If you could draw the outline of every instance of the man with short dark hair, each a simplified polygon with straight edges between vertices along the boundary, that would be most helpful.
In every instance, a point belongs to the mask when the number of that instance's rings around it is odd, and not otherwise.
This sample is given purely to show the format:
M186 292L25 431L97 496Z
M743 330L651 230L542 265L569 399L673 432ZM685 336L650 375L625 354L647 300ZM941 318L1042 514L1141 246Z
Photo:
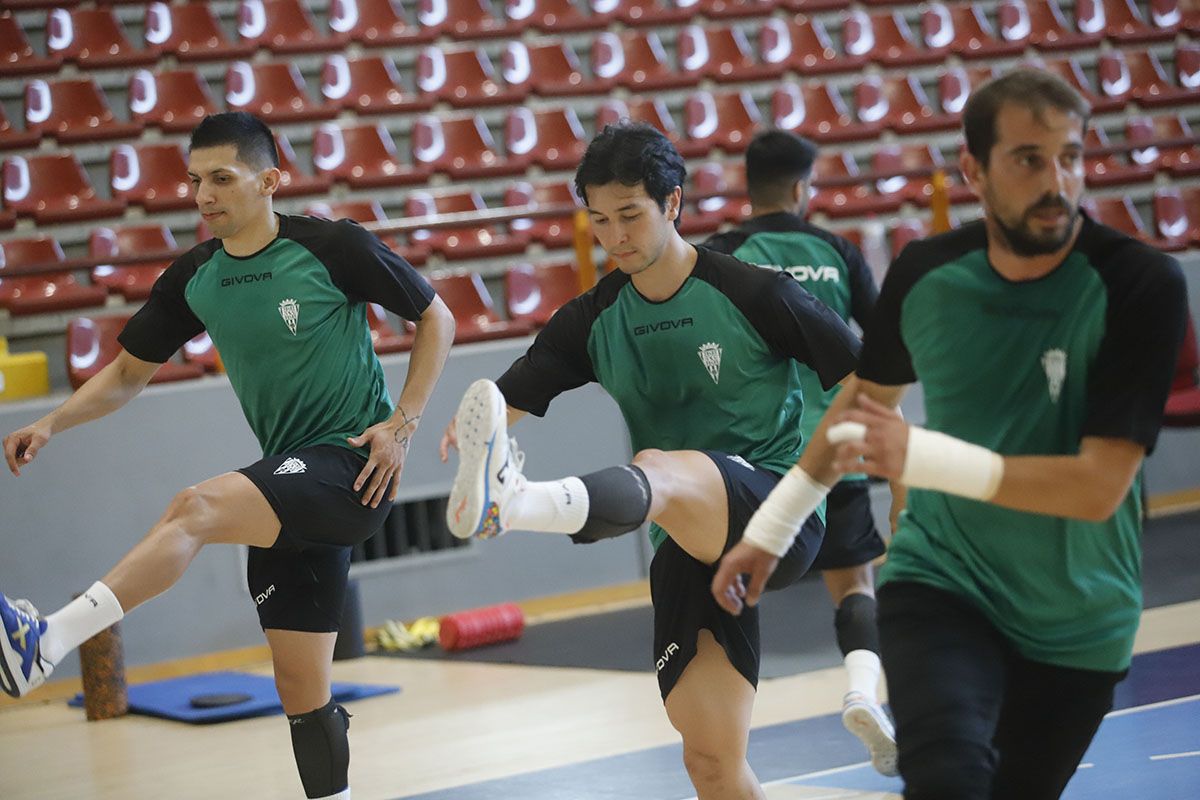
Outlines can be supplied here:
M191 134L188 169L201 217L215 236L176 259L156 282L150 298L119 335L123 348L114 360L50 414L4 438L4 455L16 476L56 434L119 409L143 389L160 366L186 342L204 330L210 334L265 457L254 464L186 488L175 497L158 523L108 574L62 610L43 618L27 601L0 600L0 674L5 692L18 697L38 687L69 651L175 583L204 544L249 544L248 585L271 651L277 688L286 712L301 780L308 798L348 798L348 714L331 699L331 661L345 594L351 547L372 535L382 524L396 495L409 443L442 368L453 337L454 319L426 281L404 260L355 223L276 214L271 201L281 179L273 135L263 122L242 111L206 117ZM406 383L394 408L367 327L367 302L377 302L417 325Z
M804 517L842 473L860 469L907 484L908 503L880 574L879 611L882 656L897 733L900 770L908 800L1046 800L1060 796L1112 702L1114 686L1127 671L1140 612L1140 466L1155 444L1186 323L1186 286L1176 260L1089 218L1079 209L1084 186L1084 135L1090 111L1080 96L1060 78L1038 70L1021 68L985 84L969 98L963 114L967 148L959 165L983 205L984 219L907 246L890 267L865 338L857 374L831 406L804 455L755 514L741 543L724 558L711 590L728 611L756 602L778 552L790 545L793 523ZM892 411L906 385L919 379L925 391L926 427L908 426Z
M709 237L704 246L749 262L787 273L843 319L865 327L878 295L874 279L859 249L846 239L805 220L812 169L818 151L815 144L791 132L769 129L754 136L745 154L747 188L751 203L751 216L735 228ZM875 769L886 775L897 775L894 729L877 698L880 664L872 561L885 552L885 544L875 526L865 474L858 473L845 476L829 493L826 503L826 536L812 568L819 569L835 606L835 631L849 680L843 703L843 724L867 746ZM840 387L825 392L813 371L802 368L801 380L804 396L803 435L807 444L819 421Z
M606 127L590 144L576 175L576 187L587 208L595 236L617 268L557 312L525 353L494 383L485 379L472 384L442 442L442 456L457 442L460 463L448 506L448 524L458 537L499 535L509 529L564 533L583 543L621 536L649 521L655 554L650 569L656 673L668 718L682 736L684 764L699 796L709 800L761 800L764 795L745 757L760 659L758 617L736 618L722 611L707 592L715 561L740 538L745 521L801 451L801 364L813 370L829 388L852 371L859 343L843 321L789 278L685 242L677 231L685 172L683 160L665 136L645 124ZM506 428L527 413L542 417L557 394L598 381L620 406L636 453L631 463L557 481L527 482L521 472L524 458L509 441ZM798 534L771 586L786 586L800 577L816 555L824 530L819 511L798 522Z

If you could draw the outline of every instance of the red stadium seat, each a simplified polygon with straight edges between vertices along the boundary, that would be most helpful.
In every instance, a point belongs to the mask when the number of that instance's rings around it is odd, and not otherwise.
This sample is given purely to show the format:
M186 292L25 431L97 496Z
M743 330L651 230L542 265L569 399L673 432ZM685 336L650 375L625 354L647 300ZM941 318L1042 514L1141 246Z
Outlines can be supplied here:
M921 21L924 45L927 50L946 56L953 54L965 59L990 58L1019 54L1024 48L1023 42L1009 42L998 38L979 3L949 6L942 2L933 2L924 6Z
M36 145L40 138L40 134L36 131L23 131L12 126L2 107L0 107L0 150L26 148Z
M724 28L691 24L680 29L676 45L681 72L696 81L707 78L720 82L734 82L762 80L778 74L779 70L773 65L762 65L757 62L745 34L737 27Z
M1096 221L1125 233L1132 237L1144 240L1150 238L1144 222L1131 199L1127 197L1107 197L1099 198L1085 195L1081 201L1081 207Z
M187 160L181 145L174 143L156 144L119 144L110 152L110 183L113 197L124 201L131 205L139 205L152 212L189 208L194 205L190 182L187 172Z
M1195 92L1200 89L1200 43L1194 42L1178 44L1175 50L1174 69L1176 79L1174 85L1186 91ZM1200 9L1200 2L1196 5Z
M117 337L128 321L128 316L114 317L81 317L71 320L67 327L67 374L72 387L77 389L115 359L122 349ZM168 361L151 378L151 383L158 383L192 379L202 376L205 369L199 364L190 364Z
M692 8L683 6L672 0L592 0L593 12L602 17L612 17L630 26L641 26L670 25L682 23L690 19L694 13Z
M231 111L247 111L261 117L269 123L283 123L332 118L337 114L338 108L317 103L309 96L304 79L294 62L255 63L237 61L229 65L226 74L226 102Z
M1045 62L1044 68L1057 74L1078 90L1091 107L1093 113L1105 113L1120 110L1125 106L1125 100L1119 97L1114 97L1099 93L1077 59L1070 57L1066 57Z
M510 183L505 192L503 202L506 207L525 206L580 205L570 182L543 183L535 185L525 181ZM512 233L525 239L539 242L548 248L570 247L574 240L573 216L568 213L560 217L521 218L513 220L508 224Z
M947 67L938 75L938 90L939 100L938 109L942 115L952 116L956 119L960 118L962 111L971 92L980 85L995 76L993 68L989 67L966 69L962 67Z
M633 91L638 91L680 87L694 85L694 79L677 71L670 63L665 50L657 34L653 32L625 31L619 34L611 32L600 32L593 40L591 54L592 71L596 79L608 86L620 86Z
M253 44L230 42L212 10L206 2L193 2L172 5L165 2L152 2L145 8L144 37L147 48L157 53L173 55L181 61L222 60L248 57L257 49Z
M110 258L178 250L178 245L171 231L166 225L160 223L128 226L118 228L100 227L93 229L88 241L89 257L95 259ZM130 302L147 300L154 283L170 264L169 259L157 262L121 266L101 265L93 268L91 274L92 284L103 287L110 293L119 294Z
M327 104L345 110L352 110L362 114L381 113L396 113L415 110L427 110L433 106L433 98L416 95L405 88L394 62L390 56L376 55L349 59L339 53L327 57L322 69L322 83L321 90Z
M599 133L606 125L615 124L624 119L650 124L664 134L678 147L680 137L678 128L664 100L660 98L635 98L628 101L610 98L605 100L598 106L595 121L595 132Z
M532 331L533 324L526 320L501 321L495 312L493 302L479 274L473 271L439 271L429 275L429 282L453 313L457 326L454 340L456 344L526 335Z
M573 0L505 0L505 12L511 28L522 30L535 29L544 33L552 34L600 29L606 26L607 20L600 16L586 14Z
M1179 187L1161 187L1156 189L1152 199L1152 211L1155 231L1160 249L1171 251L1186 250L1189 246L1189 234L1200 225L1194 225L1189 218L1189 210Z
M31 237L0 242L0 306L14 316L27 315L104 305L106 301L106 292L103 287L80 284L73 275L67 272L55 272L7 278L6 272L17 267L58 263L64 261L65 257L60 245L53 237L43 234Z
M845 54L853 59L865 59L887 66L906 66L941 62L943 58L941 54L926 50L919 46L903 15L898 12L881 12L870 15L862 11L851 11L844 17L843 36Z
M143 127L139 124L122 122L115 117L103 92L91 76L83 78L48 81L33 78L25 84L24 101L25 126L28 131L35 131L44 136L54 137L63 143L115 138L128 138L138 135Z
M523 172L523 168L507 161L496 148L491 132L478 115L445 116L429 114L418 117L412 130L412 149L414 163L430 171L443 173L454 179L465 179Z
M584 76L577 54L566 40L544 42L531 45L519 40L507 42L502 58L501 70L505 85L518 94L532 93L544 97L553 97L606 92L606 87L603 83L590 80Z
M353 188L366 188L401 185L426 182L430 171L400 161L394 141L382 124L353 125L344 127L329 123L319 125L314 135L312 157L316 174L343 181Z
M331 34L319 31L312 16L299 0L241 0L238 11L238 32L242 41L278 54L317 52L339 48L348 38L335 32Z
M897 221L890 231L891 247L891 259L897 258L903 249L912 241L930 236L929 224L923 219L906 218Z
M10 11L0 12L0 72L11 76L52 72L57 71L61 63L61 57L45 57L36 53L22 27Z
M1075 0L1075 12L1077 25L1080 31L1091 34L1098 32L1104 36L1119 43L1130 43L1168 40L1175 36L1175 27L1162 28L1148 23L1132 0Z
M98 197L77 156L70 153L39 154L25 156L11 156L5 159L3 169L4 207L20 216L31 217L39 224L101 218L119 215L126 209L122 200L106 200Z
M841 10L847 9L851 4L851 0L784 0L782 4L785 8L804 13L813 13L822 11Z
M1132 97L1139 105L1149 107L1172 106L1194 106L1200 93L1200 45L1193 44L1189 46L1181 46L1176 49L1175 70L1178 78L1172 82L1156 54L1150 50L1134 50L1123 54L1127 67L1118 80L1129 80ZM1102 85L1106 76L1105 65L1112 63L1121 51L1102 54L1100 62ZM1116 71L1110 65L1109 70Z
M569 107L531 109L522 105L510 110L505 123L505 138L509 162L515 166L520 165L529 166L535 164L549 170L573 169L581 161L589 141L575 111Z
M399 0L331 0L329 16L330 29L336 34L347 36L352 40L368 47L395 47L427 42L436 38L437 32L425 29L408 19Z
M707 18L714 19L725 19L770 16L778 5L777 0L700 0L696 4L698 11Z
M475 225L456 228L421 229L411 233L410 238L415 245L425 247L449 260L483 258L524 252L527 237L505 233L498 233L493 225ZM457 189L436 194L423 191L412 192L406 199L405 216L409 218L470 212L486 211L487 207L479 193L470 189Z
M1200 174L1200 154L1195 147L1196 137L1191 127L1183 116L1175 114L1167 114L1154 117L1129 117L1126 122L1125 139L1132 143L1145 143L1146 147L1130 150L1130 158L1133 163L1170 171L1174 175L1180 177ZM1171 146L1164 143L1172 140L1177 142Z
M809 211L823 213L831 217L855 216L860 213L863 206L869 202L871 193L867 185L862 183L856 162L846 151L831 151L819 153L813 167L811 179L816 190L809 203Z
M283 197L321 193L327 191L333 183L332 177L320 174L309 175L301 169L290 141L283 134L276 132L275 137L280 169L282 174L280 185L276 192L276 196Z
M1200 5L1191 0L1149 0L1150 23L1157 28L1183 31L1188 29L1186 16L1184 12L1184 5L1189 6L1193 16L1200 14ZM1195 32L1195 26L1191 30Z
M320 201L309 204L303 212L307 215L331 220L348 219L361 223L384 222L389 218L378 200L360 200L358 201L340 201L330 202ZM396 236L388 234L377 234L382 242L392 250L401 254L413 264L424 263L428 256L428 248L403 248Z
M1197 338L1191 318L1189 314L1185 336L1180 352L1176 368L1175 379L1164 410L1163 425L1167 427L1193 427L1200 426L1200 350L1197 346Z
M83 69L100 69L153 63L158 56L154 50L139 50L130 43L112 8L77 8L71 11L57 7L48 13L46 27L46 45L49 56L76 63Z
M407 320L401 320L405 333L399 333L389 323L386 310L381 306L375 303L367 303L367 316L370 334L374 351L380 355L411 350L415 338L414 333L415 325Z
M1116 50L1100 54L1097 61L1098 82L1101 93L1106 97L1124 104L1132 101L1142 105L1156 105L1169 104L1179 99L1180 93L1173 90L1156 56L1148 51L1126 53ZM1187 95L1187 102L1195 102L1195 92Z
M185 68L165 71L138 70L130 77L128 92L131 117L136 122L157 127L168 132L188 132L207 115L219 112L218 108L207 83L201 75L192 69Z
M1132 163L1127 152L1114 152L1110 140L1102 128L1094 126L1087 130L1084 141L1085 151L1085 171L1086 181L1089 186L1111 186L1152 180L1155 172L1155 166Z
M861 123L851 116L849 109L835 87L831 84L809 82L802 85L784 83L775 89L771 96L771 111L774 125L780 129L792 131L822 143L869 139L877 137L883 128L880 123Z
M506 20L496 17L488 0L417 0L417 19L422 27L456 41L462 41L482 38L508 35L513 32Z
M1002 38L1007 42L1029 44L1043 50L1075 49L1093 46L1099 42L1100 36L1079 33L1067 19L1056 0L1001 0L998 12L998 25Z
M874 185L877 196L871 203L870 211L893 210L905 201L927 205L932 197L932 180L930 175L910 175L902 174L912 170L931 169L943 166L942 156L938 150L928 145L910 144L906 145L888 144L874 149L871 155L871 169L877 175Z
M457 107L469 107L512 103L519 99L520 93L509 90L497 81L493 65L486 53L481 49L447 49L430 45L419 50L416 65L416 78L418 89L422 92Z
M211 373L223 372L223 366L218 353L208 332L204 331L184 344L180 351L185 363L200 366L204 372Z
M911 75L883 78L873 75L866 76L855 85L855 102L858 121L864 125L881 125L899 134L953 129L958 126L958 116L936 113L919 81Z
M722 223L738 224L748 218L751 210L746 193L745 167L743 162L708 162L699 166L691 175L691 189L686 195L695 201L695 207L684 212L680 219L680 232L685 235L708 234L715 232Z
M706 91L693 92L685 101L684 110L686 137L679 145L680 152L686 157L703 156L716 147L727 153L743 152L761 124L760 112L749 92L744 90L717 94Z
M835 48L834 43L820 19L799 14L789 20L774 18L764 20L759 36L759 50L764 66L770 65L779 72L790 70L807 77L821 74L846 71L855 69L854 63L849 63Z
M1200 246L1200 187L1187 187L1179 189L1189 223L1188 238L1193 246Z
M529 322L539 327L544 326L560 307L578 295L582 290L579 272L574 263L560 263L535 267L527 262L508 267L505 273L505 293L507 313L510 319Z

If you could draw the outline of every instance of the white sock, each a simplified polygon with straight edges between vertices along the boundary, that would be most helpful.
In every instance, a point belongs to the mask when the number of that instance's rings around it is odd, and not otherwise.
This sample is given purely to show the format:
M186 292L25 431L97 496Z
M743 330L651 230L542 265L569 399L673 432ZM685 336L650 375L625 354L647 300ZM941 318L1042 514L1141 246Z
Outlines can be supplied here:
M859 649L846 654L844 662L849 677L848 692L862 694L866 700L872 704L877 704L877 687L881 672L881 664L879 655L869 650Z
M506 503L504 527L509 529L570 534L577 533L585 524L589 509L589 499L586 487L578 477L568 477L560 480L544 482L529 482Z
M347 788L338 793L320 798L314 798L310 800L350 800L351 796L351 792L349 786Z
M56 664L71 651L90 638L123 618L124 612L115 596L105 584L97 580L88 590L61 609L46 617L47 629L40 642L41 656L52 664Z

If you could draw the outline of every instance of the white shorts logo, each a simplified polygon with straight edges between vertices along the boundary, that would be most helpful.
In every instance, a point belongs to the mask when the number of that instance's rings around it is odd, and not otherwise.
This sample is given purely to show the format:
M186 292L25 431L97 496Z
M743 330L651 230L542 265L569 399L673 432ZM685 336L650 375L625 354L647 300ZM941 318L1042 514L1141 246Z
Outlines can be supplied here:
M679 646L673 642L666 647L662 657L659 658L656 663L656 672L660 672L667 664L673 654L679 651Z
M279 475L297 474L306 472L307 468L306 463L297 458L287 458L272 474Z
M726 455L727 459L736 463L752 471L755 471L755 467L740 456L736 455Z

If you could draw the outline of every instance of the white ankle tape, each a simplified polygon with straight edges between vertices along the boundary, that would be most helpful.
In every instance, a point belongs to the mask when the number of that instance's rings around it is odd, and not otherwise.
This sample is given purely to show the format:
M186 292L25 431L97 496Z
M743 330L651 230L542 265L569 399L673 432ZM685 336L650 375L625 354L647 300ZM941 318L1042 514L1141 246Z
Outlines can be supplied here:
M745 530L743 538L761 549L781 558L790 548L795 536L805 521L818 507L831 489L816 481L797 465L788 471L753 515Z
M905 463L900 481L910 487L934 490L982 501L990 500L996 493L1003 477L1004 465L1003 457L988 449L936 431L932 431L916 426L910 426Z

